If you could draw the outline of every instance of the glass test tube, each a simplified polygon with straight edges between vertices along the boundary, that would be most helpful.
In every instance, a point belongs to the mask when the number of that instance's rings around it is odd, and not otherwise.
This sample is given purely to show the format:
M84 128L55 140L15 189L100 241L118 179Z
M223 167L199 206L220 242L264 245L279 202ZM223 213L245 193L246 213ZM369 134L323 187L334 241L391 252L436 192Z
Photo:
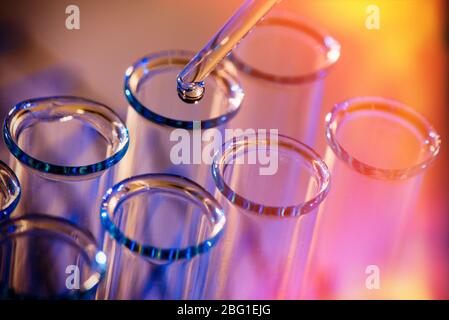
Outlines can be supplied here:
M209 250L214 247L222 234L226 219L221 208L214 198L199 185L185 178L173 175L149 174L130 178L119 183L109 190L104 198L100 213L102 222L108 233L104 242L104 251L108 255L109 263L105 279L96 298L117 300L140 299L199 299L203 297L203 291L209 275L208 271L210 255Z
M104 274L106 267L106 256L99 249L93 236L64 219L43 215L30 214L19 218L7 219L0 223L0 299L92 299L96 289Z
M266 16L240 43L232 52L229 59L236 65L245 95L242 109L232 122L232 127L260 129L278 129L280 133L299 140L309 145L314 145L317 132L321 127L320 116L324 79L329 69L338 61L340 54L340 44L331 36L293 13L275 9Z
M21 216L32 213L55 215L67 219L92 232L98 240L102 240L101 225L97 215L102 195L112 184L112 172L110 168L121 159L126 152L128 144L128 135L126 127L115 113L104 105L85 99L73 97L49 97L27 100L19 103L9 112L5 120L3 133L5 141L11 153L11 166L17 174L22 186L22 200L15 211L13 216Z
M16 207L18 203L20 198L21 192L20 184L14 172L2 161L0 161L0 221L3 219L8 218L12 212Z
M394 292L394 268L400 260L400 254L403 243L402 233L411 219L424 172L439 152L440 139L437 133L425 119L408 106L392 100L375 97L361 97L348 100L336 105L326 117L326 137L328 144L325 159L331 170L333 187L321 208L314 247L314 260L310 267L310 298L395 298L390 293ZM381 283L370 283L369 273L379 272Z
M222 134L227 122L238 112L243 96L240 86L233 74L234 70L232 63L224 60L206 79L206 91L203 97L198 103L192 104L185 103L178 97L175 83L178 74L192 57L194 53L183 51L162 51L143 58L127 70L125 80L125 94L130 104L127 115L127 125L129 129L131 142L128 153L119 167L118 179L121 180L137 174L156 173L166 173L182 175L195 181L203 186L210 186L213 190L213 182L210 175L210 168L214 153L204 147L209 144L221 146L222 142L218 141L207 141L200 130L209 129L217 131Z
M225 143L223 151L215 160L212 169L216 184L221 193L217 194L219 202L224 204L224 209L227 214L227 227L223 238L214 254L218 254L214 266L213 281L208 281L207 297L217 299L291 299L297 297L301 289L305 265L308 259L309 247L314 228L317 209L327 193L330 183L330 177L326 165L311 148L291 138L280 136L243 135ZM260 160L263 155L272 159L275 169L269 174L260 174L265 167Z

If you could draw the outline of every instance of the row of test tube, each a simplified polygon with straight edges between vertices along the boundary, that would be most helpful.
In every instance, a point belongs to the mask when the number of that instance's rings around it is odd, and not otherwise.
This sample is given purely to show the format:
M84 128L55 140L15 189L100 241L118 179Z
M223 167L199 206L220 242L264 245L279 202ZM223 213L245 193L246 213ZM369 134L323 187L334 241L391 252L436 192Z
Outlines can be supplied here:
M393 100L373 97L354 98L335 105L325 119L320 118L324 77L340 56L340 45L334 38L303 19L286 12L273 12L253 30L226 60L222 61L206 80L204 96L197 104L187 105L176 96L173 83L180 71L192 59L193 53L178 50L153 53L140 59L126 71L124 92L129 103L126 124L110 109L101 103L74 97L56 97L27 100L14 106L5 119L3 137L11 153L10 168L1 163L2 207L0 229L0 293L2 298L173 299L278 299L368 297L365 284L366 267L376 265L393 279L396 271L394 260L404 243L404 234L425 171L439 152L439 136L429 123L411 108ZM264 164L246 162L253 154L276 155L276 169L273 174L261 175ZM192 150L183 164L172 160L183 136ZM211 162L195 160L197 143L202 153L213 144L220 149ZM328 143L322 159L312 148L324 134ZM221 144L212 137L226 137L226 129L240 129L242 133ZM269 134L269 129L277 129L275 136Z

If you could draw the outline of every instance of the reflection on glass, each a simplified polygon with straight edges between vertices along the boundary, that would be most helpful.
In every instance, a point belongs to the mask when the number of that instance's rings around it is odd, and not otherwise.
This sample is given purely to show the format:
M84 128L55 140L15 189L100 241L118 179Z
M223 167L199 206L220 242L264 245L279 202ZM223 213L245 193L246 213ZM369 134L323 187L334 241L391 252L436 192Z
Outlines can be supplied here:
M43 215L30 214L23 217L5 220L0 223L0 299L90 299L94 298L95 291L104 274L106 267L106 257L103 252L99 250L92 235L64 219Z
M14 172L2 161L0 161L0 221L5 218L9 217L9 216L16 207L19 201L21 192L20 184Z
M8 114L5 120L3 133L5 141L11 153L11 166L17 174L22 186L22 198L13 216L23 216L28 214L41 213L63 217L90 231L99 241L101 232L100 225L97 215L102 196L111 184L112 174L110 168L122 158L126 152L128 144L128 135L126 127L112 110L101 104L85 99L73 97L51 97L23 101L16 105Z
M338 61L340 54L340 44L332 37L312 24L290 12L275 9L266 16L240 43L232 52L230 59L238 69L238 75L245 93L245 98L242 109L232 122L232 127L240 128L265 129L273 128L278 129L280 133L299 140L312 146L321 127L320 116L324 78L332 66Z
M315 260L310 264L310 297L329 298L402 298L405 294L390 289L399 287L395 282L395 267L400 259L400 254L404 246L403 233L411 219L424 172L435 159L440 147L440 139L437 133L425 119L408 106L392 100L374 97L362 97L348 100L336 105L326 118L326 137L328 144L325 159L331 170L333 186L326 200L321 208L314 253ZM381 282L375 280L378 273Z
M129 104L126 122L130 132L131 142L129 152L119 166L118 181L137 174L156 173L164 173L177 174L187 177L206 187L213 187L213 182L210 175L210 165L212 161L212 156L203 156L204 147L214 141L209 141L201 134L207 129L222 133L228 121L233 118L238 111L243 97L242 91L233 74L233 65L228 61L223 61L206 80L206 91L204 96L198 103L188 104L179 99L176 88L176 78L178 73L191 58L194 54L184 51L165 51L151 54L141 59L127 70L125 81L125 94Z
M110 260L105 280L99 291L97 299L199 299L203 297L205 287L209 280L210 251L221 237L225 223L224 213L214 198L199 185L185 178L173 175L147 174L126 179L108 190L103 200L100 214L103 225L107 231L104 243L104 250Z
M311 148L293 139L284 136L242 135L226 143L223 147L223 152L215 159L212 170L218 191L216 197L224 206L228 222L224 237L215 252L212 281L208 281L207 298L230 299L295 299L301 290L305 266L308 259L310 243L314 229L317 209L328 192L330 177L326 165ZM265 157L271 160L264 162Z
M193 58L189 62L178 75L177 82L177 88L180 98L189 103L195 102L202 98L204 91L204 80L231 51L236 45L254 26L257 22L261 20L264 16L279 0L246 0L242 5L229 19L224 25Z

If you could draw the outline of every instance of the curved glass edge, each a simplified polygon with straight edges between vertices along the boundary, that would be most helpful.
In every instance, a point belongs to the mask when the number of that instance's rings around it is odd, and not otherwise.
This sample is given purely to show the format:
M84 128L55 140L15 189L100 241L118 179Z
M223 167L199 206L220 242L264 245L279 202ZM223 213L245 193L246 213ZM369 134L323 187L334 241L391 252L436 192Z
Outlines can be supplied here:
M5 220L0 223L0 243L6 240L6 238L24 234L35 229L44 230L50 233L61 234L74 241L80 249L85 252L90 261L91 274L84 282L80 284L80 288L69 292L50 297L53 300L64 300L92 298L99 284L104 277L106 270L107 257L99 248L93 236L86 230L81 229L76 225L62 218L40 214L31 214L26 216ZM49 299L30 294L24 294L16 292L5 283L0 283L0 299L20 300L29 299Z
M252 137L237 137L223 144L221 154L217 154L214 159L211 169L213 178L216 186L220 191L231 203L244 210L262 216L281 218L288 217L298 217L308 213L318 207L328 194L330 187L330 173L328 167L318 154L310 147L292 138L279 134L277 142L278 148L284 148L295 151L299 157L303 158L310 162L316 176L314 177L317 181L319 185L318 192L310 199L304 202L294 205L286 206L268 206L249 200L236 192L224 181L224 172L229 164L229 160L235 158L234 152L240 148L258 147L261 142L254 134ZM265 147L271 145L271 138L263 140L262 145Z
M436 158L440 150L441 140L440 136L427 120L420 114L408 106L395 100L378 97L369 96L365 97L358 97L349 99L335 105L333 109L326 115L325 123L326 133L326 140L336 156L344 162L350 167L360 173L374 178L388 180L398 180L410 178L418 174L428 167ZM339 142L336 136L338 130L337 117L340 112L348 113L350 107L360 105L369 106L369 110L375 110L376 105L380 111L389 113L394 117L405 121L422 133L424 131L417 127L417 123L427 132L422 135L428 138L429 143L425 146L430 152L429 157L423 161L407 168L399 169L394 169L378 168L365 163L355 158L348 153ZM393 113L394 109L414 118L414 122L411 122L400 115ZM380 108L385 105L389 108Z
M308 34L320 44L322 48L323 54L326 58L325 63L314 72L293 76L282 76L271 73L265 72L257 68L251 66L238 57L236 53L231 52L228 59L241 71L256 78L262 79L271 82L282 84L300 84L314 81L325 77L329 71L339 59L341 55L341 46L339 42L325 31L320 30L302 17L279 10L275 10L274 15L265 17L254 29L256 32L258 27L273 25L282 26L289 28L295 29L299 32Z
M194 56L193 52L181 50L168 50L151 54L142 58L126 70L124 89L125 96L129 104L141 115L145 118L159 125L190 130L193 130L194 121L174 119L163 116L153 111L148 107L143 105L137 98L130 80L135 74L136 70L145 69L150 62L161 59L155 66L159 67L162 65L175 65L184 66ZM236 107L229 112L218 117L201 120L201 129L207 129L216 127L226 123L234 117L239 110L243 96L243 91L237 80L226 72L227 77L233 79L238 85L231 85L228 90L235 95ZM145 79L145 77L139 77L138 82ZM216 72L211 75L221 76ZM136 83L136 88L140 85Z
M4 218L9 217L12 212L17 206L20 200L21 194L21 190L20 183L16 175L9 166L7 166L4 162L0 160L0 171L5 172L4 178L6 178L6 182L2 176L2 184L6 185L7 191L2 193L7 195L8 200L4 202L6 203L0 209L0 222Z
M104 196L102 202L100 210L100 217L103 226L106 230L110 237L133 252L141 256L148 258L157 262L170 263L182 260L189 260L198 255L208 252L219 240L223 233L226 220L223 210L217 201L204 189L198 184L182 176L169 174L145 174L125 179L109 189ZM148 191L157 192L157 189L163 190L172 189L182 189L184 198L190 197L198 200L207 212L211 215L209 220L213 223L213 227L208 239L196 245L183 248L159 248L154 246L142 244L125 235L118 226L113 223L112 218L117 208L134 194ZM162 180L169 183L160 183Z
M22 163L33 169L46 174L71 177L90 177L109 168L121 160L126 153L129 145L129 139L128 130L125 125L115 113L112 109L98 102L79 97L65 96L53 96L26 100L19 103L11 109L4 121L3 132L3 136L5 143L12 154ZM35 158L29 155L20 148L15 141L11 133L10 123L15 116L20 110L31 109L33 103L42 103L52 100L60 100L70 102L85 103L95 105L102 108L109 113L115 118L119 120L121 137L120 138L122 147L115 152L112 156L104 160L94 164L79 166L63 166L49 163Z

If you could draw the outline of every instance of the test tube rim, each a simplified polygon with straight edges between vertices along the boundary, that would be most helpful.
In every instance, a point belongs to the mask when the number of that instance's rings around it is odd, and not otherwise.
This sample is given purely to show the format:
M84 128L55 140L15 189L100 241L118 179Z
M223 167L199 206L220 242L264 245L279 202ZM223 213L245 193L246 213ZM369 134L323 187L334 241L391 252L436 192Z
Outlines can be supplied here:
M114 111L104 104L93 100L74 96L51 96L28 99L18 103L9 111L4 121L3 132L3 136L5 143L13 156L23 164L50 179L61 179L75 180L90 179L100 174L120 161L126 153L129 145L129 134L125 124ZM118 133L117 138L120 142L110 156L96 163L77 166L69 166L50 163L36 158L28 154L18 146L17 140L19 133L15 134L12 130L12 125L16 118L20 116L23 111L32 112L33 105L49 104L49 108L57 102L62 102L60 106L66 104L77 104L77 109L82 109L90 113L94 113L94 111L85 109L88 106L96 108L97 113L101 112L102 116L112 123Z
M232 51L229 58L240 71L255 78L270 82L287 85L295 85L312 82L316 80L324 78L339 59L341 54L341 44L325 30L317 26L306 18L286 10L275 9L267 16L255 26L251 32L257 32L257 28L273 25L282 26L295 29L299 32L307 34L317 41L323 49L323 55L326 56L325 62L316 71L292 76L284 76L264 71L259 68L254 67L238 57L237 51ZM242 42L246 40L244 38Z
M134 253L146 258L151 262L158 264L178 262L190 260L201 254L208 252L218 242L222 235L226 224L226 218L223 209L213 196L197 183L180 175L151 173L134 176L121 181L109 189L104 196L100 208L100 218L103 226L110 237ZM210 216L208 220L213 224L208 238L198 244L182 248L164 248L142 243L133 239L125 234L113 221L113 217L117 209L127 200L139 193L145 192L156 193L160 190L163 192L171 189L183 189L183 196L186 200L188 195L189 197L202 199L194 203L203 205L202 212L207 211Z
M21 194L21 188L20 183L16 175L12 169L6 164L0 160L0 166L2 185L11 185L11 188L7 190L8 199L3 205L0 209L0 221L5 218L9 217L16 207L20 200ZM4 179L5 177L8 181L5 183ZM6 193L2 191L3 195Z
M224 174L227 165L227 161L233 154L228 150L235 150L240 147L244 146L246 148L251 145L257 145L260 141L255 134L235 137L223 144L221 152L215 155L211 169L213 178L217 189L234 205L247 212L261 217L274 218L295 218L300 217L316 209L326 197L330 189L331 181L331 176L328 167L316 151L307 145L293 138L280 134L277 135L278 142L278 148L282 146L294 151L302 158L306 159L310 162L316 176L314 178L319 183L318 191L309 199L297 204L282 206L270 206L255 202L236 192L225 182ZM268 139L264 139L263 145L267 145Z
M126 70L124 84L124 90L125 96L130 106L146 119L158 125L167 127L185 129L190 130L194 130L194 123L201 121L201 129L214 128L226 123L234 117L240 109L244 94L240 84L238 80L234 75L227 71L225 66L232 64L229 60L225 59L217 67L209 76L215 76L232 83L229 87L229 91L235 95L232 98L234 106L225 113L213 118L209 118L204 120L183 120L167 117L155 112L149 107L140 102L136 95L135 88L137 88L142 81L145 81L145 76L139 77L134 87L131 82L136 75L136 71L147 65L151 62L156 63L156 67L160 67L161 63L166 66L177 65L182 68L196 54L190 51L178 49L161 51L149 54L140 59ZM186 102L186 108L190 107ZM176 84L176 77L173 82ZM177 63L177 59L182 60ZM162 62L156 62L161 59Z
M81 299L89 295L94 292L104 277L106 270L106 261L98 261L99 254L106 255L100 249L97 242L91 233L86 229L84 229L68 220L59 217L42 214L31 214L4 220L0 222L0 244L11 236L16 237L20 237L29 232L40 232L53 233L57 236L60 236L62 240L68 241L72 241L76 248L83 252L84 257L88 258L90 263L90 274L84 282L80 283L80 288L70 293L51 297L51 299ZM40 297L29 294L12 293L11 299L19 299L28 298L35 299Z
M409 106L401 102L391 99L373 96L366 96L351 98L336 104L330 112L326 116L325 123L326 139L328 144L336 156L351 168L359 173L381 180L398 180L407 179L417 175L433 163L439 153L441 142L440 136L427 119L419 113ZM430 150L426 159L408 167L404 168L382 168L376 167L352 156L342 145L337 136L338 128L339 123L345 122L340 119L351 112L351 108L355 108L355 111L364 110L378 110L387 113L393 117L406 122L419 132L426 132L423 136L427 137L429 142L426 149ZM411 117L413 122L400 115L401 113Z

